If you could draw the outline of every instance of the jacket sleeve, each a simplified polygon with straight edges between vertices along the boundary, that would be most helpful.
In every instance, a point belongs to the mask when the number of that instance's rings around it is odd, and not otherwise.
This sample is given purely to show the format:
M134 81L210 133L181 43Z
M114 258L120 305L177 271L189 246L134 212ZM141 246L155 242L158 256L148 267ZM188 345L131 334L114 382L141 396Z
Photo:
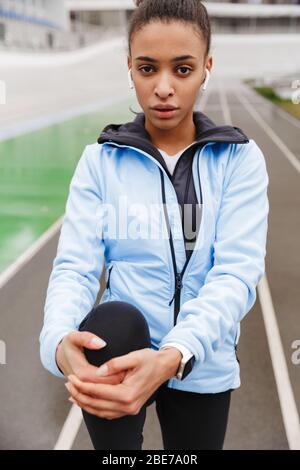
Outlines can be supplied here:
M100 216L102 204L100 192L100 183L97 177L99 173L99 145L96 150L93 145L87 145L84 150L76 168L70 184L57 250L49 280L44 309L44 321L40 336L40 355L43 366L56 376L64 377L57 365L55 359L56 348L61 339L72 330L77 329L81 321L93 307L99 290L101 273L104 261L104 246L100 221L102 220Z
M196 297L184 303L179 311L177 323L161 341L161 346L167 342L174 341L181 343L192 351L197 361L203 362L210 359L222 344L231 330L242 320L255 303L256 297L256 287L264 273L268 222L269 204L267 191L269 180L264 155L254 140L250 139L247 145L239 144L229 158L223 181L223 194L216 224L216 232L214 244L214 260L212 268L208 271L203 284Z

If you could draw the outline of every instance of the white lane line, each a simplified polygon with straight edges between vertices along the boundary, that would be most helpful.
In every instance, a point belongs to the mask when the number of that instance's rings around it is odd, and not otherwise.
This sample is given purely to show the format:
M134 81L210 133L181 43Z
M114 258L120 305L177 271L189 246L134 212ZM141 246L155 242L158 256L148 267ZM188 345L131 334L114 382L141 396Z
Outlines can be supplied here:
M221 84L220 80L218 80L218 89L220 100L221 107L223 115L225 125L233 125L230 111L228 103L226 94L224 90L224 88Z
M0 289L4 287L7 283L9 281L38 253L49 241L59 230L62 222L63 216L62 216L40 237L19 257L4 271L0 275Z
M266 276L264 275L258 285L259 298L265 326L274 374L278 392L280 405L285 429L290 450L300 450L300 422L296 403L289 375L283 347L270 291Z
M279 114L280 116L299 129L300 129L300 121L290 114L284 109L270 102L267 104L272 105L272 109L275 109L275 112ZM264 100L267 100L267 98L264 98Z
M300 425L299 416L286 362L278 325L266 274L264 274L257 286L259 299L261 307L270 353L279 399L284 426L290 450L300 450ZM249 113L255 118L249 109Z
M236 96L241 103L257 123L264 131L277 146L280 150L285 158L289 161L296 170L300 173L300 161L296 156L277 135L273 130L267 123L260 115L241 92L236 94Z
M55 445L53 450L70 450L72 447L81 425L82 419L82 413L81 408L74 404L71 407L66 420L65 421L57 441Z
M283 118L293 125L299 129L300 129L300 121L283 108L274 104L268 99L261 95L250 87L249 87L242 83L243 84L241 84L246 94L250 97L249 95L250 95L256 99L257 101L265 106L267 105L270 109L277 113Z

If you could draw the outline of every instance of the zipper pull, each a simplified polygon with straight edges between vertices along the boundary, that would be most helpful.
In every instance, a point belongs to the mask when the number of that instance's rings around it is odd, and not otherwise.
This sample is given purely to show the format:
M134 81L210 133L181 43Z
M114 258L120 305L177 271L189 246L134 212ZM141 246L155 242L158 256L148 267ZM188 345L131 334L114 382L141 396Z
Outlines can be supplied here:
M176 273L175 282L175 289L173 297L169 303L169 307L171 305L175 297L177 292L182 288L182 282L181 273Z
M168 305L170 306L172 303L175 297L175 292L173 296L173 297L169 303Z
M177 273L176 276L176 291L181 289L182 285L182 282L181 273Z
M112 265L109 269L107 282L106 284L106 288L109 288L110 286L110 277L111 271L113 267Z

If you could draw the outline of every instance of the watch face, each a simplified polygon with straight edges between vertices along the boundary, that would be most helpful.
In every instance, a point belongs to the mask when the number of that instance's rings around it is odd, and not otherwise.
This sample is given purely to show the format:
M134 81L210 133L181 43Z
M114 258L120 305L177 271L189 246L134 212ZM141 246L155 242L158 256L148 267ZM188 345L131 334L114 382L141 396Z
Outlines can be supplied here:
M183 371L181 380L183 380L192 370L195 360L195 356L192 356L187 362L185 366Z

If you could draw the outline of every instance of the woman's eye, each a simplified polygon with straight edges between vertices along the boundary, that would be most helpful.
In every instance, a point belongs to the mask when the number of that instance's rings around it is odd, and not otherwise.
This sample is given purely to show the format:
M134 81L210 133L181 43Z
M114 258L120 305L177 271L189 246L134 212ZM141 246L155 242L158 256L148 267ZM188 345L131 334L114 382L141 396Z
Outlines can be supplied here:
M150 71L149 70L153 69L153 67L148 65L144 66L143 66L138 69L146 73L146 74ZM192 71L189 67L183 66L179 67L175 70L181 70L179 69L183 70L181 69L188 70L190 72ZM189 73L181 73L181 75L189 75ZM147 71L146 69L148 69L148 72Z
M145 71L145 69L150 69L153 67L149 66L142 66L142 68L141 66L139 70Z
M182 66L177 69L184 69L189 71L190 72L191 72L191 69L190 68L185 66ZM184 73L184 75L188 75L190 73L187 74L188 73Z

